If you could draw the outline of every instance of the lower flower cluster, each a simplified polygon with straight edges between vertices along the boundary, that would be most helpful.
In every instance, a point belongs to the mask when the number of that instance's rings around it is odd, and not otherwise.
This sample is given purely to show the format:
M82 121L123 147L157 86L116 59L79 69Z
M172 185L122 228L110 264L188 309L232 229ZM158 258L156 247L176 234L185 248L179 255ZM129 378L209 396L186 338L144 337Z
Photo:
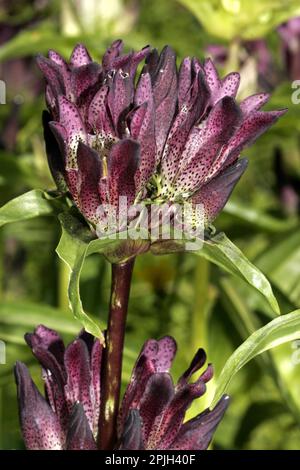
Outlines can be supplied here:
M97 450L98 435L101 400L101 364L103 345L90 334L83 332L66 347L58 334L45 326L39 325L32 334L25 334L25 339L42 368L42 376L45 387L45 397L40 393L30 376L28 369L24 364L17 362L15 367L21 427L26 448L30 450ZM136 362L119 411L115 449L130 450L206 450L215 430L222 418L229 403L229 397L224 395L212 411L207 409L189 421L185 421L185 413L194 400L202 396L206 390L206 383L213 377L213 370L210 364L195 381L191 381L192 376L205 365L206 359L205 350L199 349L187 369L175 385L169 371L177 350L176 341L168 335L157 341L153 339L146 341Z

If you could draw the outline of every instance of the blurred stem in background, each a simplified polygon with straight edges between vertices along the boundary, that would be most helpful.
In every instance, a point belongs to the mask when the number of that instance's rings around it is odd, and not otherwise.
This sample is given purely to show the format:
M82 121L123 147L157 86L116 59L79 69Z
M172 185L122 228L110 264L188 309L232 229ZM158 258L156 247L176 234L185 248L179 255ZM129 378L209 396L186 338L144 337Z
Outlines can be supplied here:
M99 448L103 450L114 448L116 437L116 427L120 396L123 352L127 313L134 259L125 263L112 265L112 277L108 324L106 335L106 347L104 351L102 376L101 379L101 400L99 438Z
M225 66L224 73L227 74L233 71L234 70L239 70L239 64L240 50L241 44L240 39L236 38L229 43L228 50L228 58Z

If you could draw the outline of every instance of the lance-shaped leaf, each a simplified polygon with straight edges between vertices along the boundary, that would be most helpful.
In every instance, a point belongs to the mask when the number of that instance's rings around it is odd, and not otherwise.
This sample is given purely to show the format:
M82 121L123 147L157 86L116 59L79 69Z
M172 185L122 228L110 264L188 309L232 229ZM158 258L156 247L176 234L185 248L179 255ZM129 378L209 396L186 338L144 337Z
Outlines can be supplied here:
M86 234L82 233L82 228L79 222L73 217L69 216L66 214L60 214L60 219L62 227L62 235L59 243L56 249L58 256L65 262L69 269L69 279L68 294L70 307L76 319L79 320L85 329L87 331L104 342L104 338L98 325L84 312L80 296L80 284L79 286L80 275L86 255L89 241ZM78 236L80 232L81 237Z
M280 310L277 301L273 293L272 288L268 280L260 270L250 262L237 246L227 238L224 233L219 233L213 237L205 240L202 249L195 252L197 255L202 256L227 271L244 280L263 295L272 308L275 314L280 315Z
M243 343L235 351L226 362L217 381L214 397L210 406L211 410L216 404L224 393L235 374L246 364L252 359L264 352L280 345L300 338L300 309L289 314L283 315L275 319L256 331Z
M51 198L47 193L41 190L32 190L11 200L0 208L0 227L6 224L29 219L40 216L51 215L55 213L55 209L59 203L55 198Z
M223 232L203 240L199 238L194 241L177 239L154 242L151 246L151 252L157 255L186 251L190 251L198 256L202 256L223 269L246 282L260 293L272 308L273 316L280 315L280 310L269 281L265 276L256 266L252 264L237 246L227 238Z

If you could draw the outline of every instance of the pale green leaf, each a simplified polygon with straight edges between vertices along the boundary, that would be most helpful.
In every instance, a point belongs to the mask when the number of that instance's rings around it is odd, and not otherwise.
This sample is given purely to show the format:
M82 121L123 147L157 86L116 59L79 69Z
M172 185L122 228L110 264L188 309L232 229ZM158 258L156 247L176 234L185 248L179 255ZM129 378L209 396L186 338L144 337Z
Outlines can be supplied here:
M219 266L230 273L244 280L263 295L270 305L275 314L280 314L280 310L276 299L273 293L270 283L262 272L248 260L238 247L233 244L226 236L223 232L216 235L205 241L201 250L195 252L197 255L202 256Z
M75 218L68 214L60 214L60 219L62 227L62 235L56 250L58 255L66 264L69 270L69 279L68 294L70 306L75 318L80 321L80 322L87 331L103 341L104 339L101 330L95 321L91 317L87 315L83 308L80 296L80 275L87 252L89 242L88 237L88 233L83 231L82 226Z
M49 197L44 191L40 190L32 190L24 194L13 199L0 208L0 227L8 223L10 223L33 218L39 216L49 215L53 213L53 206Z
M300 309L289 314L283 315L273 320L252 334L245 342L240 345L226 362L216 383L215 395L210 407L213 408L226 391L234 375L246 364L252 359L264 352L280 345L300 338Z

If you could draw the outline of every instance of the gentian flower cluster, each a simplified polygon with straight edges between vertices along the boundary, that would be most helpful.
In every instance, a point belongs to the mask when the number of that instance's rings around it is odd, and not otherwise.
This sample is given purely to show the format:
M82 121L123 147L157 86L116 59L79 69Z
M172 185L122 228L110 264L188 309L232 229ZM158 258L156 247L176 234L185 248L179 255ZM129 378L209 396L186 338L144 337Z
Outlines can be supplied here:
M45 397L41 394L32 380L26 366L20 362L16 363L15 371L18 393L21 428L26 448L30 450L97 450L101 395L101 361L103 345L90 334L83 332L65 348L63 341L55 331L41 325L31 334L26 334L25 338L42 367L42 377L45 387ZM157 341L152 339L145 343L135 365L130 382L126 390L119 413L116 449L138 450L147 449L182 449L197 450L206 449L229 403L228 397L224 396L212 411L208 409L189 421L184 422L185 414L192 402L205 393L207 382L212 378L213 370L210 364L195 382L190 383L190 377L203 366L206 360L205 352L201 349L197 352L190 365L175 385L169 372L177 348L175 340L171 337L167 336Z
M259 109L268 101L268 95L263 93L248 97L238 104L236 100L240 78L238 73L231 73L221 80L212 61L208 59L202 63L196 58L185 57L177 71L175 52L167 45L160 54L148 46L138 52L122 53L123 43L118 39L107 49L100 64L94 62L83 44L76 45L68 64L57 52L49 51L49 58L39 57L38 64L46 79L46 100L49 111L44 116L46 146L50 168L59 188L63 191L68 191L78 208L92 227L108 219L108 207L120 208L120 197L126 197L129 206L142 202L146 204L179 203L189 202L193 205L202 204L204 209L204 221L206 225L213 221L224 206L235 185L246 168L247 160L239 159L240 153L278 119L285 111L272 111L264 112ZM139 75L136 70L143 60L144 64Z

